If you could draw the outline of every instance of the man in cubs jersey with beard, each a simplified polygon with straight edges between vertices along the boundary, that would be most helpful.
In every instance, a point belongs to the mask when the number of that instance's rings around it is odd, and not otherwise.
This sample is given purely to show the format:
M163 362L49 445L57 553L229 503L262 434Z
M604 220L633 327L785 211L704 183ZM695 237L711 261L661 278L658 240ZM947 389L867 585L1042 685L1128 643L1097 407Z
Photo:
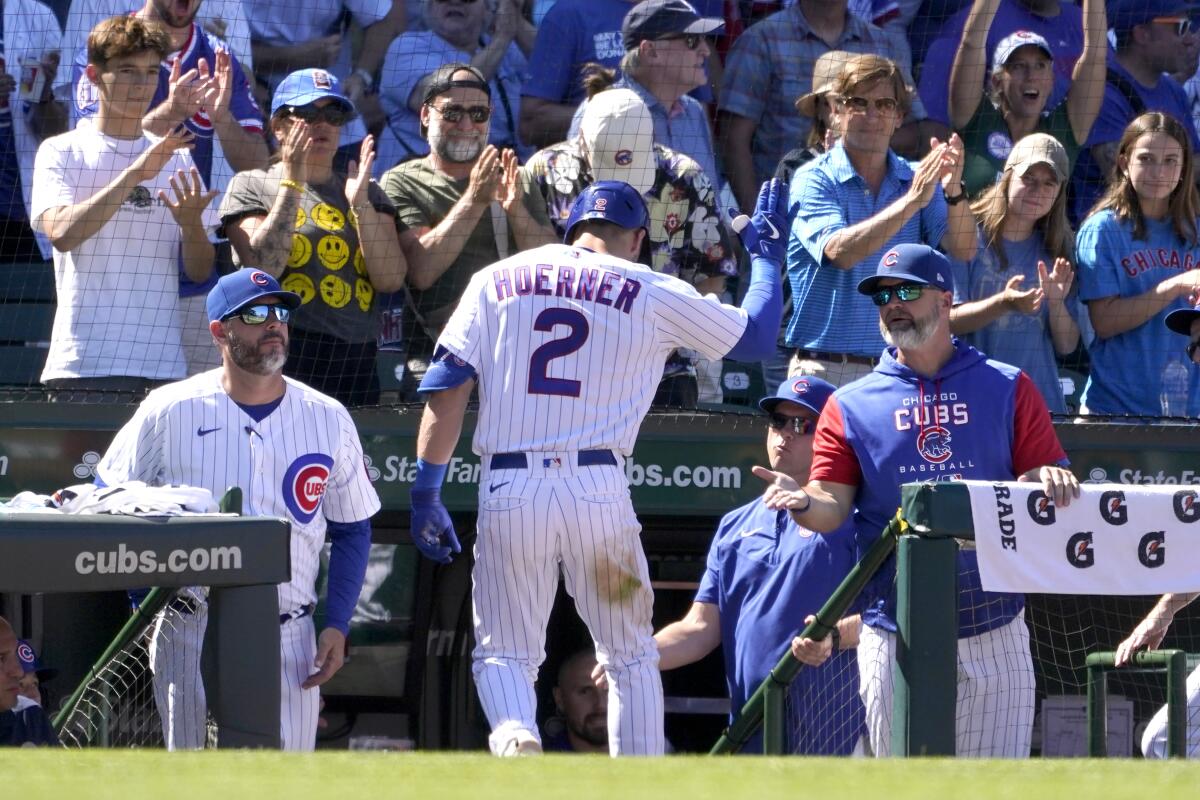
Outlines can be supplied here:
M926 245L901 244L885 252L875 273L857 285L879 308L880 331L889 344L872 373L839 389L826 404L817 426L809 482L802 488L781 472L763 499L769 508L788 508L797 523L821 532L835 531L853 509L860 553L872 544L900 505L900 484L929 480L1024 480L1041 482L1048 501L1063 507L1080 494L1042 397L1030 378L1015 367L992 360L949 334L953 281L949 259ZM1034 677L1022 595L981 591L975 550L961 550L958 559L959 612L956 753L963 756L1028 757L1034 712ZM896 622L895 559L890 560L880 577L881 597L864 615L858 650L861 694L866 708L869 742L876 757L890 755Z
M649 217L639 192L625 182L599 181L584 189L570 209L565 244L547 245L501 261L475 274L445 327L421 388L428 398L418 440L418 470L412 492L412 533L417 546L431 559L447 562L460 546L438 492L474 385L478 382L480 407L472 448L482 459L473 587L475 682L492 730L489 746L498 756L540 753L533 684L545 653L545 632L560 573L594 639L597 659L607 676L609 748L611 755L652 755L664 752L662 688L651 621L653 594L623 465L648 410L669 353L680 346L695 349L708 358L761 359L774 350L774 326L781 317L782 183L764 183L753 219L734 221L753 256L751 282L741 308L725 305L676 278L634 263L646 238Z
M354 423L341 403L281 374L287 355L289 317L301 300L264 271L247 268L222 277L206 298L211 332L222 353L223 367L153 390L118 434L97 468L97 479L107 485L136 480L152 485L182 484L206 488L218 496L232 485L243 489L244 515L279 517L291 522L291 580L278 586L281 648L281 739L284 750L314 749L319 709L319 687L341 668L351 616L362 586L370 543L370 518L381 504L366 474L362 449ZM156 643L155 666L156 696L170 747L203 747L204 697L198 670L205 606L201 592L179 597L167 612L182 633ZM311 616L317 600L315 585L327 532L332 542L328 580L327 625L317 638Z

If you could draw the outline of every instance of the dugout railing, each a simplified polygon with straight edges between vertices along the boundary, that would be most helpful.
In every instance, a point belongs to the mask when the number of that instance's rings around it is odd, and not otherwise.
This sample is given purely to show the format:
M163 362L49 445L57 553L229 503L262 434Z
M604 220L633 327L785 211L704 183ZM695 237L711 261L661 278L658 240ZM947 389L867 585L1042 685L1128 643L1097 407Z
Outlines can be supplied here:
M958 609L957 558L960 542L974 542L975 530L967 487L950 481L903 485L901 508L874 544L800 635L822 641L886 560L894 553L896 560L897 629L893 708L892 752L900 756L954 756L955 750ZM783 705L788 687L804 667L787 651L736 716L711 750L712 754L735 753L762 727L764 755L784 755L786 739ZM1171 649L1136 653L1132 665L1121 669L1124 676L1139 672L1166 672L1166 704L1168 711L1168 754L1175 758L1186 755L1186 675L1190 664L1185 650ZM1114 653L1099 648L1087 654L1080 665L1086 672L1087 710L1087 753L1095 758L1107 755L1106 677L1114 667ZM1126 488L1119 485L1084 486L1087 493Z
M209 622L204 644L211 670L204 675L209 708L220 727L220 748L278 748L280 744L280 651L277 585L290 579L290 524L284 519L208 515L163 517L95 514L79 515L17 513L0 515L0 591L26 594L131 590L157 585L142 613L131 618L87 676L92 678L129 638L144 634L149 617L166 603L175 588L200 585L209 587ZM54 722L61 724L75 708L89 681L85 678ZM222 502L231 514L241 509L241 492L235 489ZM225 554L218 564L215 556L203 564L191 553Z

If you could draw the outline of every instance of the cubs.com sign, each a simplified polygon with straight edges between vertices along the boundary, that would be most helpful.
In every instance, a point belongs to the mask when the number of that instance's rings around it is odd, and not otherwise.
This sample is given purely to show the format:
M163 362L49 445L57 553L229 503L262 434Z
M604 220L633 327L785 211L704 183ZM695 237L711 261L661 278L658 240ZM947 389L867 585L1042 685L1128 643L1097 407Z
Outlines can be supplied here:
M1167 486L1136 486L1105 484L1083 484L1080 497L1059 508L1037 483L997 483L966 481L970 495L982 587L991 591L1073 594L1141 595L1200 591L1200 490Z

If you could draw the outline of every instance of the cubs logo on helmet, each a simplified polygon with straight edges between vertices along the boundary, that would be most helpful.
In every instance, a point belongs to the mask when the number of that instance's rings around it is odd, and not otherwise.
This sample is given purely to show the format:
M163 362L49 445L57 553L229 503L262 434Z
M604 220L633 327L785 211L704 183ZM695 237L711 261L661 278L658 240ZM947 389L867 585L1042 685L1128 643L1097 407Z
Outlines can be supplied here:
M298 523L305 524L311 522L318 511L333 464L333 459L329 456L318 452L301 456L294 460L285 472L281 489L286 507Z
M250 279L255 285L262 286L267 286L270 282L270 278L266 273L256 270L250 275Z
M24 663L32 666L36 660L32 649L26 642L20 642L17 648L17 652L19 660Z
M898 263L899 257L897 250L890 250L884 257L882 262L884 266L891 267L895 266Z
M614 155L614 160L617 165L622 166L629 166L633 161L633 155L631 151L627 149L620 149Z
M938 426L923 429L918 437L917 447L922 457L927 461L933 463L943 463L952 456L952 451L949 445L952 438L948 429Z
M805 378L799 378L793 382L792 387L793 394L801 395L806 394L810 389L809 381Z
M328 90L332 88L333 80L330 74L324 70L316 69L312 71L312 78L315 89Z

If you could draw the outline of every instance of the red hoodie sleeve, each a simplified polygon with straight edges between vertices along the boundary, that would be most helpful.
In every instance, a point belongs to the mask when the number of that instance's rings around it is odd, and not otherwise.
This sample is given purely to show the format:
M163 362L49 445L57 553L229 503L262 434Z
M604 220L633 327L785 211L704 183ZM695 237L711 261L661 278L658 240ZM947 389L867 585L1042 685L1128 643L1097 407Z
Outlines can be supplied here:
M1050 413L1037 387L1025 373L1021 372L1018 378L1014 408L1014 429L1012 461L1016 477L1034 468L1050 465L1066 466L1069 462L1051 422Z
M812 466L810 470L810 480L820 480L852 486L858 486L861 482L861 469L855 453L845 435L844 422L836 396L828 399L821 413L814 436Z

